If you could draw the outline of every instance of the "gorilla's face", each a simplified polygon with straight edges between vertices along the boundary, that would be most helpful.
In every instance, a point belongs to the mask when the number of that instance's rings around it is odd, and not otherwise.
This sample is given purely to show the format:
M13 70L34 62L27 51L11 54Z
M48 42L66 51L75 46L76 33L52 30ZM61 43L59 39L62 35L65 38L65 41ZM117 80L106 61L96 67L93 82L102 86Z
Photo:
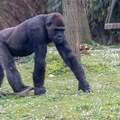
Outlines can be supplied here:
M65 39L64 30L65 32L65 27L63 17L58 13L54 14L50 14L47 18L46 23L46 27L48 35L48 36L54 43L58 44L63 43L61 42Z

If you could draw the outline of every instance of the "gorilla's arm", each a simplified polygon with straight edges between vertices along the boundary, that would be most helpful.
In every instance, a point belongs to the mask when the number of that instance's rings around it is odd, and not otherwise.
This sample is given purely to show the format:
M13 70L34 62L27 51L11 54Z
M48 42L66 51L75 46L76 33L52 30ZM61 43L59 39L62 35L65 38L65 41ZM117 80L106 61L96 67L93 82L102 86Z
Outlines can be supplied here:
M84 92L91 92L91 91L88 81L86 79L85 72L84 74L84 69L83 69L81 64L77 58L75 54L70 47L66 40L65 40L60 44L56 44L56 47L59 52L59 53L67 65L68 65L75 75L79 82L78 90L82 89Z

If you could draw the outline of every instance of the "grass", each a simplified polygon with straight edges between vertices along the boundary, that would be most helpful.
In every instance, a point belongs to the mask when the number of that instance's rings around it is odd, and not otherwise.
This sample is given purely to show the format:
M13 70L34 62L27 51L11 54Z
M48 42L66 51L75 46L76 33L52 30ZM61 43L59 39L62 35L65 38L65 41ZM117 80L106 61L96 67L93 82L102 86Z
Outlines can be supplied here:
M11 95L0 95L0 119L3 120L49 120L47 119L56 120L112 120L120 120L120 49L105 47L95 49L95 46L91 56L82 56L81 61L84 67L86 74L88 80L90 84L93 91L89 94L84 93L81 91L77 91L77 81L74 76L72 72L66 66L59 56L54 48L49 48L47 58L47 65L45 85L47 90L47 94L40 96L34 96L32 90L29 97L22 97ZM33 67L34 66L33 61L30 57L19 59L17 66L21 74L23 81L26 85L33 85L32 81L32 77ZM2 88L6 90L12 91L5 78Z

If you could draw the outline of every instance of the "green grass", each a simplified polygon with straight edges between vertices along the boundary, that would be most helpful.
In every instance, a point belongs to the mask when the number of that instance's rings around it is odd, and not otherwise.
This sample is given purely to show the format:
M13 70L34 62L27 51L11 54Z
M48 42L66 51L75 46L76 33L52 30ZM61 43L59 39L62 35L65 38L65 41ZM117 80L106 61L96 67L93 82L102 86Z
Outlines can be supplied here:
M0 119L3 120L49 120L47 119L56 120L112 120L120 120L120 49L115 49L107 47L103 47L99 51L98 47L96 51L95 46L91 56L82 56L81 61L84 67L86 74L88 80L90 84L92 89L92 93L88 94L84 93L81 91L77 91L77 81L74 76L73 73L69 70L56 52L54 54L55 48L49 48L49 52L47 56L47 65L45 85L47 90L47 94L40 96L34 96L32 90L29 97L22 97L10 95L0 95ZM33 85L32 79L33 65L34 67L33 61L30 57L19 59L17 67L21 74L23 81L26 85ZM12 91L5 78L2 88L6 90Z

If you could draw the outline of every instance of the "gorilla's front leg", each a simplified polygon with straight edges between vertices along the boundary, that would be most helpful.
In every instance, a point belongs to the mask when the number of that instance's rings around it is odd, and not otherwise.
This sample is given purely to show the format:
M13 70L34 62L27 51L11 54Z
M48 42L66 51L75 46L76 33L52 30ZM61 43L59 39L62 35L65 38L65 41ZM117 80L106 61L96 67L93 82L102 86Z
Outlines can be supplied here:
M74 74L77 79L79 83L78 86L78 90L82 89L84 92L89 93L91 92L91 89L89 84L87 80L86 79L86 78L83 67L82 66L75 54L70 47L66 40L65 40L60 44L56 44L56 47L59 52L61 56L65 62L70 68Z
M44 86L43 87L44 83L45 69L45 61L43 60L40 61L38 62L39 61L35 62L33 77L34 85L34 90L35 90L34 94L37 95L45 94L46 92L46 90Z
M46 64L45 59L47 50L46 46L47 48L46 44L42 45L38 45L40 46L36 49L35 54L34 62L35 60L34 71L33 76L34 88L35 92L33 93L36 95L41 95L46 93L46 90L44 86L42 85L44 85L45 71Z

